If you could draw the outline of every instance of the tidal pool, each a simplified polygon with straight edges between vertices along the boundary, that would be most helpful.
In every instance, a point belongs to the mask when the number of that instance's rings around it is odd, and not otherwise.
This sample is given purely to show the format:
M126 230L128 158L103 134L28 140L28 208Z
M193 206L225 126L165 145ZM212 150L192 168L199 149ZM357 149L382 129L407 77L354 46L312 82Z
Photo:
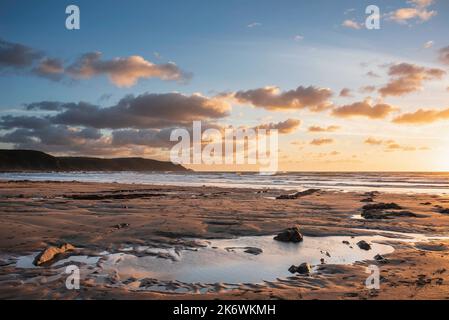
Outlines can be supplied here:
M178 281L186 283L261 283L265 281L272 281L278 278L285 278L292 275L287 269L292 265L298 265L304 262L314 265L320 265L323 258L326 264L351 264L357 261L372 260L375 255L392 253L395 249L390 245L375 243L375 241L392 239L377 236L349 237L338 236L326 237L304 237L303 243L284 243L273 240L273 236L261 236L257 237L243 237L235 239L226 239L207 241L205 247L193 250L181 250L171 254L170 258L161 258L143 255L145 249L141 247L138 255L128 251L107 255L98 264L104 272L116 274L122 279L133 278L137 279L150 278L166 281ZM372 243L372 249L368 251L360 249L356 243L362 239ZM248 248L257 248L263 251L257 255L245 252ZM151 249L153 254L158 250ZM160 253L167 254L165 249Z
M130 286L136 290L141 290L141 283L150 280L150 285L144 287L163 287L167 284L176 285L174 291L184 289L175 284L223 284L229 286L236 284L261 284L267 281L274 281L292 276L288 270L291 265L297 265L306 262L315 267L321 263L342 265L367 260L373 260L377 254L384 255L394 252L391 242L426 242L447 237L428 237L424 235L377 231L384 235L354 236L305 237L302 243L286 243L275 241L272 236L258 236L210 240L186 239L195 241L199 246L195 247L179 246L167 248L161 248L137 245L124 247L113 253L105 251L92 256L76 255L55 262L49 267L44 267L59 273L66 266L73 263L79 264L85 280L89 279L97 283L108 283L119 286ZM16 268L37 268L32 263L37 253L16 258ZM371 250L362 250L356 245L361 239L371 243Z

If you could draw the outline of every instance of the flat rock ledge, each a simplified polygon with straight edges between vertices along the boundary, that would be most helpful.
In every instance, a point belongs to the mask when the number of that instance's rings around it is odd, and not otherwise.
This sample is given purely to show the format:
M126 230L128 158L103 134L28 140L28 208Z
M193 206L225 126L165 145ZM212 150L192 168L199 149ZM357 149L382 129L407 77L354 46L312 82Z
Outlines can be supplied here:
M51 246L42 251L41 253L37 255L34 261L34 265L39 266L51 261L52 260L58 255L61 254L66 253L66 252L75 250L75 247L70 244L66 243L64 245L63 243L60 247L52 246Z

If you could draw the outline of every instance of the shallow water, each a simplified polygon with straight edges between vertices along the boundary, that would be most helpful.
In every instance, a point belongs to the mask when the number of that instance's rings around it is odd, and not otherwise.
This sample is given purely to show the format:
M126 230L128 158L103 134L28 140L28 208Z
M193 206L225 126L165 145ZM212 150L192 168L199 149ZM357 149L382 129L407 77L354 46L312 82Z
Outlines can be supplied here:
M319 265L322 257L327 264L351 264L357 261L372 259L377 254L388 254L394 251L393 246L376 243L372 243L372 250L368 251L362 250L355 244L363 238L367 241L387 239L382 237L305 237L303 243L285 243L274 241L272 236L264 236L262 237L244 237L236 239L210 241L207 246L196 251L181 251L176 260L162 259L150 256L138 256L128 253L118 253L107 256L105 261L101 262L101 266L104 271L117 273L122 278L153 278L165 281L175 280L187 283L260 283L264 281L272 281L278 278L285 278L292 275L287 269L292 265L298 265L304 262L314 265ZM256 255L244 252L247 247L259 248L263 250L262 254ZM349 241L350 245L342 243L343 240Z
M284 243L273 240L273 236L257 236L232 239L202 240L194 240L201 245L197 248L157 248L138 245L121 247L116 253L102 252L94 256L72 256L56 262L49 268L57 271L74 262L82 265L81 272L87 278L91 278L98 283L103 283L112 278L115 286L125 286L132 290L171 291L176 292L185 290L193 291L187 284L194 284L194 291L210 290L201 286L203 284L215 284L220 283L229 286L240 284L261 284L265 281L274 281L292 276L288 269L291 265L297 265L306 262L314 266L321 264L321 258L327 264L344 265L366 260L373 260L377 254L386 255L395 252L391 242L403 242L412 243L443 239L448 237L430 237L420 234L410 234L382 231L377 231L383 235L356 236L304 237L304 241L298 244L292 243ZM20 257L16 260L16 268L37 268L32 263L37 253ZM360 249L357 244L361 239L371 243L372 249L368 251ZM262 253L254 255L244 251L248 248L262 248ZM140 287L142 279L154 279L154 283Z

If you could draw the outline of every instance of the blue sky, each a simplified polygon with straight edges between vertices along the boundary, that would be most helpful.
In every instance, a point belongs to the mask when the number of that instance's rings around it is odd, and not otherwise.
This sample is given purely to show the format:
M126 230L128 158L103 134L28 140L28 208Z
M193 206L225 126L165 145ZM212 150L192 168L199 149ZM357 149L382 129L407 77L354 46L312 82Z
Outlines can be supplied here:
M37 2L0 0L0 38L5 41L23 44L70 64L85 52L101 51L104 59L137 55L156 64L172 62L194 76L186 83L178 81L164 81L158 78L140 79L131 87L116 87L105 75L81 80L55 81L9 71L0 76L1 97L0 102L0 114L23 114L22 104L46 100L66 102L84 101L109 107L128 94L180 92L187 95L198 92L210 97L223 92L233 92L278 85L282 90L294 89L301 85L329 88L335 93L333 103L340 104L363 100L367 95L356 91L361 86L386 84L388 78L379 66L383 64L405 62L422 66L444 68L437 60L437 50L449 45L447 38L449 1L436 0L427 8L438 13L426 21L411 19L401 23L383 17L380 30L353 29L341 25L346 20L363 23L366 16L364 12L367 5L374 4L380 7L383 16L402 8L413 7L405 0L371 1L336 1L326 0L304 1L231 0L223 1L41 1ZM299 114L270 112L265 109L235 105L229 118L224 121L228 123L254 125L265 119L279 121L298 116L302 121L334 123L332 118L304 111ZM447 94L441 88L449 85L446 79L445 84L428 82L425 95L418 91L406 97L394 96L384 99L405 111L413 111L420 107L426 108L447 107ZM77 4L81 11L81 29L69 31L65 27L65 7L70 4ZM337 96L342 88L350 88L353 92L352 101ZM378 79L367 79L366 74L369 70L381 74ZM404 135L404 132L393 132L396 128L387 127L388 134ZM358 130L359 123L352 123L348 134ZM424 43L433 42L432 48L424 49ZM368 134L376 131L377 124ZM111 96L107 99L100 99L106 95Z

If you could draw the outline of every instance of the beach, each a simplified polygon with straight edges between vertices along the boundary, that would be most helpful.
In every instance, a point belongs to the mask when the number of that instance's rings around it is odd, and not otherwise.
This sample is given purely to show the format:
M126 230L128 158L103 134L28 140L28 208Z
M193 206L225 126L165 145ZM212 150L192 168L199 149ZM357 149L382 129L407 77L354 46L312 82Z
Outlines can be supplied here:
M366 192L344 192L318 189L292 196L292 190L149 185L139 184L39 181L0 181L0 299L296 299L449 299L449 272L445 268L448 264L449 236L449 195L439 195ZM64 243L70 244L76 249L58 256L47 264L37 267L30 263L41 250ZM305 239L299 244L280 244L272 238L283 230L297 226ZM77 265L81 271L80 290L67 290L64 270L67 265ZM375 265L380 269L380 289L366 288L367 267ZM313 271L308 275L287 273L291 264L310 263ZM368 210L365 205L397 204L397 209ZM364 239L372 245L370 250L361 250L356 243Z

